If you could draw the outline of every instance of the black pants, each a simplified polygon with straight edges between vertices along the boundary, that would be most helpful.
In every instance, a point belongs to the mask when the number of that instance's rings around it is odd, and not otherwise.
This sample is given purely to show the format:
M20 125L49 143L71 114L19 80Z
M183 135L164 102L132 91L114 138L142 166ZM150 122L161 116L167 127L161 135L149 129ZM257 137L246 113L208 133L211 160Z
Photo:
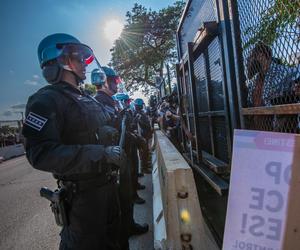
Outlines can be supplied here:
M137 195L138 177L139 169L138 152L137 146L134 144L132 144L131 147L130 162L131 160L131 176L132 190L133 200Z
M104 186L98 187L94 187L85 191L80 192L74 195L71 202L69 216L70 224L62 229L61 234L60 250L88 250L119 250L120 211L117 184L111 183Z
M123 250L129 249L129 245L128 241L130 234L130 229L132 225L134 220L133 215L132 189L131 172L131 160L128 159L126 167L124 168L125 170L120 173L119 195L120 199L121 215L121 228L120 241L121 249Z

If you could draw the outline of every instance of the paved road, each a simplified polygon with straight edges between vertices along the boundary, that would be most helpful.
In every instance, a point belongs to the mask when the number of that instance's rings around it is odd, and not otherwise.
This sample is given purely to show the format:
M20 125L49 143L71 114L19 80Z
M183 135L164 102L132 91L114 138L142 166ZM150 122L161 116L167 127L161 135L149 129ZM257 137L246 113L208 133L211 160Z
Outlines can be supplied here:
M59 229L54 222L54 218L49 207L49 202L39 196L39 190L41 186L46 186L52 189L56 186L55 182L51 174L39 171L32 168L27 161L25 157L19 157L0 164L0 249L3 250L11 249L16 250L29 250L47 249L51 250L58 249L59 237ZM151 224L152 220L152 196L151 175L148 175L141 179L141 183L146 184L148 188L139 194L148 201L145 205L136 205L135 212L136 221L141 222L147 222ZM153 230L151 225L150 230L146 235L136 237L132 237L130 241L131 249L148 250L153 250Z
M39 189L43 186L47 186L51 188L55 188L55 182L51 175L47 173L35 170L30 166L25 157L19 157L0 164L0 249L4 250L9 249L28 249L32 250L43 249L57 249L59 239L58 235L59 229L55 224L51 211L49 207L49 202L39 196Z

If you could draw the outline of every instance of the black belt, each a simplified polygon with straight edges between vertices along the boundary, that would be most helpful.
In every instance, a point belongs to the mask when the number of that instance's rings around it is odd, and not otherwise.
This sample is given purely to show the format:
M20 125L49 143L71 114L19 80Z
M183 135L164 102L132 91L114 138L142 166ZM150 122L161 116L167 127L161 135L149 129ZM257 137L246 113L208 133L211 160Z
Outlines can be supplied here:
M93 179L81 180L59 180L58 182L60 186L63 186L67 188L67 189L71 189L73 193L75 193L85 191L99 187L101 187L107 185L111 183L115 183L117 179L117 177L113 171L112 173L110 173L104 174L99 177Z

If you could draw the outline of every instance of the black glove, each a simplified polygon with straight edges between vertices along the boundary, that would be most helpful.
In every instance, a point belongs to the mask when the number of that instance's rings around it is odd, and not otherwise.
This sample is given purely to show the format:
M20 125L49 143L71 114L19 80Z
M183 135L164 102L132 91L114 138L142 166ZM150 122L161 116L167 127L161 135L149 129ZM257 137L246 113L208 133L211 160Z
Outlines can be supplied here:
M123 149L121 153L121 149L120 146L109 146L105 148L105 157L107 161L107 163L110 163L118 166L121 167L123 166L125 161L126 161L126 156L124 152L123 153Z

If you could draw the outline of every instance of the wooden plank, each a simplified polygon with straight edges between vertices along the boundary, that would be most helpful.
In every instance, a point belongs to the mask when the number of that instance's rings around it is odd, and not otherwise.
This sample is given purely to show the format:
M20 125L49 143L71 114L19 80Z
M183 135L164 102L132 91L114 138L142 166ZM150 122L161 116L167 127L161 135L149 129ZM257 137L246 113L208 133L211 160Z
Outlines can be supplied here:
M196 171L204 178L220 196L224 195L228 193L229 186L230 185L212 171L205 167L197 166L197 165L193 167L195 170Z
M193 174L192 170L188 164L164 134L160 131L156 131L157 141L158 173L160 174L162 195L166 226L167 238L167 249L176 249L215 250L219 249L204 221L201 210ZM181 219L181 215L182 211L187 211L190 217L190 221L185 221Z
M198 54L203 53L203 51L208 45L218 34L218 24L216 21L213 21L209 22L204 22L203 25L198 31L195 36L193 50L194 52L198 51L197 55Z
M264 107L242 108L241 111L242 115L275 115L273 114L281 115L296 114L300 113L300 103L294 103L296 104L291 104L279 105Z
M167 174L167 194L166 194L168 207L166 212L167 216L166 220L167 222L167 243L168 249L181 249L181 241L180 236L181 232L180 227L180 215L178 209L176 209L177 205L176 198L176 188L175 184L174 173L173 171L169 171Z
M216 173L224 173L228 171L229 167L230 166L226 163L220 160L204 151L202 151L203 160L210 168L211 169Z
M200 117L215 116L225 116L226 114L224 110L222 111L213 111L203 112L199 112L198 115Z

